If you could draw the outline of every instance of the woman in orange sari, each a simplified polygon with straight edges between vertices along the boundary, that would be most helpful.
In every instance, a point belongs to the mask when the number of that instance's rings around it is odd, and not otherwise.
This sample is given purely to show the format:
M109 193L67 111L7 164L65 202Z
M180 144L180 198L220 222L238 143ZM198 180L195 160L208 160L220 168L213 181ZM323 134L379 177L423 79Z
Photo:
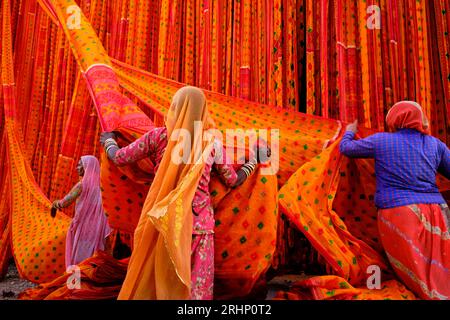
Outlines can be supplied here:
M438 171L447 178L450 178L450 151L445 144L430 135L428 123L419 104L409 101L403 101L394 105L387 114L386 123L392 133L378 133L361 140L353 140L356 132L356 122L348 126L340 145L341 152L349 157L358 158L375 158L376 190L375 203L379 210L378 219L379 230L383 246L390 262L397 274L412 291L423 299L450 299L450 211L436 184L436 175Z
M101 141L109 157L116 165L121 166L149 157L155 165L156 174L148 195L135 233L133 250L127 275L118 299L184 299L209 300L213 298L214 269L214 216L209 192L210 170L215 169L223 182L229 187L235 187L243 183L255 168L257 163L257 159L252 159L236 172L228 160L221 142L207 131L215 127L209 115L205 96L201 90L194 87L184 87L175 94L165 120L165 127L153 129L129 146L119 149L112 133L102 133Z

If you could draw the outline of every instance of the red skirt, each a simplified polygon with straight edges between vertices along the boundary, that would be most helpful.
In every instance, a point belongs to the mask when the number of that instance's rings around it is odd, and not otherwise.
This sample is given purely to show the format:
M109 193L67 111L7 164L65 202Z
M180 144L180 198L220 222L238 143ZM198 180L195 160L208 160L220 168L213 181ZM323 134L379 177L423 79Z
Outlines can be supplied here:
M378 222L381 240L388 258L397 275L409 289L422 299L433 299L446 300L450 299L450 236L449 232L450 218L450 211L447 205L429 204L412 205L380 210Z

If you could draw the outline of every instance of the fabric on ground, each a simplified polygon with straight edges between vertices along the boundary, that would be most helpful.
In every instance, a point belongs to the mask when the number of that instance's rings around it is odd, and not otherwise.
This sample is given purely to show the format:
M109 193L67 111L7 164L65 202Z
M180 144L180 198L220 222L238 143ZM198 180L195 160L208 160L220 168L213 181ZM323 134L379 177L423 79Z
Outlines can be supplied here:
M24 300L115 300L119 292L127 270L127 261L118 261L102 251L98 251L92 257L87 259L78 265L79 270L74 270L69 273L65 273L52 281L24 291L19 295L19 299ZM76 278L79 276L79 283Z

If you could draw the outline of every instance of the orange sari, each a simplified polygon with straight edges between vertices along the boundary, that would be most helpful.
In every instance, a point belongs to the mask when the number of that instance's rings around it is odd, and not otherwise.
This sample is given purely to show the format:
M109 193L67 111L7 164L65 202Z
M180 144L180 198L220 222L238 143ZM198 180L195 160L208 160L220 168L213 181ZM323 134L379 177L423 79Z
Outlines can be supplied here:
M192 202L199 181L205 165L204 158L212 152L213 144L213 137L204 141L202 132L213 127L213 123L209 116L206 103L206 99L202 91L193 87L185 87L176 92L166 119L166 127L170 138L164 154L146 200L134 237L134 248L130 261L127 274L118 299L188 299L190 295L191 281ZM195 151L190 153L187 163L177 164L173 162L173 153L182 138L177 133L181 129L187 130L192 138L190 148ZM202 121L204 130L194 130L194 121Z

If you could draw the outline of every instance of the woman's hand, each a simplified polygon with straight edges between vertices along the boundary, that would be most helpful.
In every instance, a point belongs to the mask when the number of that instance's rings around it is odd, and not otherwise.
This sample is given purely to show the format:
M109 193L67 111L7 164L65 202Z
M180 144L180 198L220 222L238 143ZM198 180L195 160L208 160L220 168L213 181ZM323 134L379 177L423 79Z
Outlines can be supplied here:
M271 156L271 150L266 141L260 139L254 147L254 154L258 163L265 163L269 161Z
M57 213L57 209L52 207L51 210L51 217L54 218L55 218Z
M55 200L52 204L52 208L55 209L59 210L62 209L61 205L59 200Z
M354 122L348 125L347 124L346 131L350 131L354 133L357 133L358 129L357 128L358 124L358 120L355 120Z
M100 142L103 147L104 145L106 141L106 140L111 138L115 140L116 139L116 135L112 132L102 132L100 136Z

